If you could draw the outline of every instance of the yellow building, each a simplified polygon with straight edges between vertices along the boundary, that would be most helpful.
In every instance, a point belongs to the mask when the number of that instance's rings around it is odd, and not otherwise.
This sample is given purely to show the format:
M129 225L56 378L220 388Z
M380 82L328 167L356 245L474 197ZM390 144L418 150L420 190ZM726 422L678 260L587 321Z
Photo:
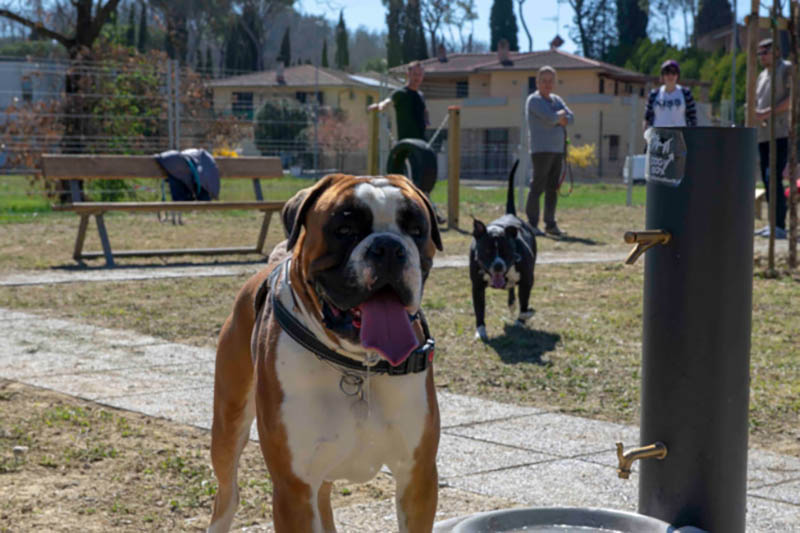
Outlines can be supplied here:
M594 144L597 148L598 166L582 170L575 169L575 177L619 180L631 138L633 154L643 153L642 125L647 94L658 82L657 78L555 49L545 51L522 53L511 52L506 56L494 53L472 54L453 54L423 61L425 76L421 89L430 115L430 134L438 127L452 105L461 106L462 179L503 179L520 152L520 131L524 118L524 101L536 88L536 77L539 67L550 65L558 71L558 81L554 92L563 98L575 115L575 122L567 130L572 145ZM680 80L682 84L691 86L698 105L698 125L710 125L709 107L705 102L707 84L689 80ZM399 78L404 77L406 66L392 68L391 73ZM446 130L439 138L446 139Z
M210 81L206 85L213 90L214 109L217 114L232 114L251 118L266 99L281 98L294 99L301 103L312 104L315 99L320 106L326 109L344 111L349 120L366 120L366 107L382 97L380 73L366 73L352 74L334 69L318 67L311 65L299 65L283 69L258 72ZM395 89L394 84L382 91Z

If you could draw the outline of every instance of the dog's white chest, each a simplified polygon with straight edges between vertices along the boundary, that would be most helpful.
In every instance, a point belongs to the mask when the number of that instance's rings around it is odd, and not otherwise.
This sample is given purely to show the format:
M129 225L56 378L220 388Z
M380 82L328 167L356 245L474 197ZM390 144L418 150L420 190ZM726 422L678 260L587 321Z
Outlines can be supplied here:
M359 395L348 396L340 388L341 373L301 348L283 332L279 342L276 370L284 395L280 411L287 433L293 471L300 478L314 486L323 481L345 479L355 482L370 480L385 463L395 473L412 467L413 454L421 439L425 418L428 412L424 373L401 376L372 375L364 385L364 396L367 406L355 406L360 400Z

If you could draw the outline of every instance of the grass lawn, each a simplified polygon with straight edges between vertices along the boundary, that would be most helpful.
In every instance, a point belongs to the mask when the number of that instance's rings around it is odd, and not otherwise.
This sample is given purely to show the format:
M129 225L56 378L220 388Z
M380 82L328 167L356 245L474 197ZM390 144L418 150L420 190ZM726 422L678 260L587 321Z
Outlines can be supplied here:
M537 313L525 327L515 327L505 307L505 292L491 290L487 295L489 343L473 340L474 323L467 269L437 269L432 272L423 301L437 342L437 385L448 390L517 404L534 405L589 417L628 423L638 423L641 340L642 262L628 268L620 264L539 264L531 302ZM211 347L245 277L181 279L0 288L1 305L44 315L70 318L102 326L129 329L175 341ZM768 280L760 276L754 278L751 404L751 441L760 447L800 456L800 359L797 348L800 335L800 276ZM621 240L625 230L644 227L644 188L634 188L635 207L625 207L625 187L609 185L578 185L571 196L559 199L558 222L570 235L566 240L538 239L540 253L617 253L629 249ZM185 226L160 225L153 216L112 214L107 221L112 244L120 249L177 246L231 246L255 242L259 220L254 213L187 214ZM75 215L52 214L7 222L0 227L0 271L68 267L77 223ZM445 255L466 255L469 246L472 215L488 221L503 213L506 190L461 187L461 229L444 231ZM295 188L309 183L301 180L276 180L270 197L287 198ZM267 239L270 246L283 238L279 222L274 221ZM99 249L93 223L87 237L87 249ZM445 204L444 188L440 184L433 196L434 202ZM121 260L120 265L148 263L144 260Z

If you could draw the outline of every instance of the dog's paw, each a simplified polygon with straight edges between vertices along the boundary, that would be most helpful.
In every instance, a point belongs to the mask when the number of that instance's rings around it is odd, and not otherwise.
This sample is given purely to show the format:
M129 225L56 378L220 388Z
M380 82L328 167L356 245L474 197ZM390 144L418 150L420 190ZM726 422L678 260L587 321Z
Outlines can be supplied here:
M529 319L534 315L535 311L533 310L529 310L524 312L519 313L517 320L518 323L523 323Z
M488 336L486 332L485 326L480 326L476 329L475 338L475 339L479 339L483 341L483 342L487 342L488 340Z

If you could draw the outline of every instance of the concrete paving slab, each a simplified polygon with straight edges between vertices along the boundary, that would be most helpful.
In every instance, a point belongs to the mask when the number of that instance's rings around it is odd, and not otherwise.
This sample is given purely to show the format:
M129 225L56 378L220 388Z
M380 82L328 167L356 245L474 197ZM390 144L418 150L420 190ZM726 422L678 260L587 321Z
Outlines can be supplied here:
M635 474L628 480L619 479L613 468L574 459L562 459L521 467L514 467L498 471L458 477L447 480L451 486L481 494L504 498L529 506L555 506L606 507L635 512L638 499L638 486ZM487 462L491 461L491 457L487 457Z
M775 502L786 503L796 506L800 506L800 478L794 480L761 487L750 491L750 494ZM800 521L797 526L800 530Z
M462 425L466 425L495 420L518 417L533 414L543 413L543 410L532 407L517 406L459 395L437 390L437 396L440 412L442 428L449 428Z
M762 487L773 485L795 480L800 480L800 458L795 458L774 453L767 451L750 449L748 455L748 490L753 491Z
M152 394L190 387L204 387L213 388L214 372L214 361L206 361L199 364L151 366L142 368L130 368L117 371L112 371L47 375L40 375L29 378L32 384L92 400L101 400L106 401L116 397L128 396L132 394Z
M440 480L447 481L452 477L544 462L556 459L554 456L520 449L515 447L487 443L468 438L451 435L446 432L441 435L437 463Z
M749 493L747 498L746 525L746 533L775 533L779 532L792 533L800 532L800 507L773 501L756 496Z
M482 440L486 442L501 443L537 452L555 455L562 457L576 457L597 454L601 452L615 452L615 442L620 441L629 445L638 443L638 429L628 426L552 413L540 413L510 420L481 423L463 427L448 428L449 433Z

